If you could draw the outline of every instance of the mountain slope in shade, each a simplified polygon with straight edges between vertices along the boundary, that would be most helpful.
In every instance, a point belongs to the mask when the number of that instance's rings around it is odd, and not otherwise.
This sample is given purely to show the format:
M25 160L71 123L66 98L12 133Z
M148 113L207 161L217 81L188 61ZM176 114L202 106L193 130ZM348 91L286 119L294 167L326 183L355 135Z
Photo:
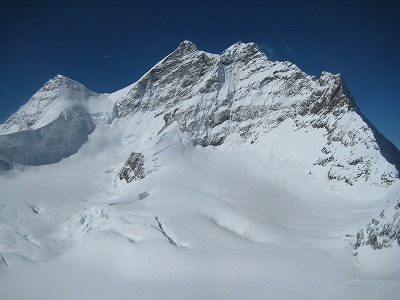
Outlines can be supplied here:
M84 112L76 112L72 110L63 110L59 117L53 121L42 127L37 129L20 131L5 135L0 135L0 169L7 170L11 169L14 164L33 165L42 165L57 162L64 158L76 153L81 146L88 141L88 135L93 132L95 125L90 115Z
M125 299L130 297L149 299L266 299L296 299L300 296L306 299L396 299L400 291L398 204L400 192L399 169L399 151L378 132L360 112L340 75L324 73L318 78L306 74L289 62L272 62L253 44L236 43L219 55L201 52L190 42L186 41L134 84L112 94L95 94L72 80L59 76L52 80L47 92L43 87L0 128L0 153L9 167L0 172L0 285L4 299L40 298L45 299Z

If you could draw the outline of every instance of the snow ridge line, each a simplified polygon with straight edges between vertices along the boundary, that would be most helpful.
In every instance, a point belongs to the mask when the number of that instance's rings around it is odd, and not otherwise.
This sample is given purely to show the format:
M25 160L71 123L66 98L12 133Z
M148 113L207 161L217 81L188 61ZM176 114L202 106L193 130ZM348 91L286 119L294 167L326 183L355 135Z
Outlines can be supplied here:
M9 266L9 265L7 261L3 255L1 255L2 261L8 268Z
M160 220L158 216L155 216L155 220L157 221L160 232L168 239L169 243L175 246L178 246L177 242L172 238L170 237L172 236L168 235L164 229L164 228L161 221Z
M27 234L24 234L18 231L15 231L15 233L16 233L24 239L36 246L39 250L43 250L42 249L40 245L40 242L35 239L31 236Z

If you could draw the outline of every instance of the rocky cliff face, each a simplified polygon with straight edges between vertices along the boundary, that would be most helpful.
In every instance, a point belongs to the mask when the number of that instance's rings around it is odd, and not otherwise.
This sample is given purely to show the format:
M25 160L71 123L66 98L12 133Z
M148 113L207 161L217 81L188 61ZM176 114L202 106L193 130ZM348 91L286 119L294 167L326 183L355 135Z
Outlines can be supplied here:
M123 167L118 174L120 180L124 180L128 183L134 180L139 180L144 178L145 176L144 165L144 158L143 154L134 152L129 156Z
M361 115L341 76L325 72L318 78L305 74L290 62L272 62L253 44L237 43L226 50L220 55L214 55L199 51L192 42L185 41L173 52L141 78L115 106L114 113L118 118L125 118L140 113L152 112L155 117L162 115L165 122L164 128L174 121L178 122L181 131L189 134L193 144L205 146L211 145L218 146L239 135L242 143L258 144L258 139L278 126L287 119L293 120L297 129L313 130L323 128L326 142L310 169L323 169L323 173L330 179L346 182L349 186L359 182L367 182L373 185L387 186L398 180L398 171L400 163L400 152L378 133L374 127Z
M387 209L382 211L379 215L374 218L363 228L358 232L356 236L356 240L353 246L354 250L356 250L361 247L370 247L375 250L378 249L387 248L395 246L400 246L400 204L397 203L395 206L392 206Z

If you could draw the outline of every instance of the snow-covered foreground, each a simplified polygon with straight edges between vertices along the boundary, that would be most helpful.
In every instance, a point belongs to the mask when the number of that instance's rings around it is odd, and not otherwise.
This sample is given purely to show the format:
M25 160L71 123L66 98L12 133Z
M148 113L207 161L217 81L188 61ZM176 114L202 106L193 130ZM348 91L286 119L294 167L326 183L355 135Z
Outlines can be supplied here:
M307 157L298 158L288 145L318 143L317 138L292 129L289 141L285 140L285 131L290 130L290 124L283 123L278 129L281 134L264 138L274 144L267 147L237 146L227 143L217 147L192 146L174 123L159 133L163 123L161 116L151 124L137 116L135 120L119 120L111 124L99 123L79 152L55 164L32 167L19 166L1 174L0 183L1 198L0 205L0 286L2 299L375 299L397 299L400 293L399 248L382 248L377 256L371 248L363 248L356 257L351 244L356 232L388 205L385 201L397 192L394 187L382 195L382 189L350 187L344 183L310 175L319 170L307 170ZM144 154L146 175L144 179L127 183L118 179L118 172L133 150Z

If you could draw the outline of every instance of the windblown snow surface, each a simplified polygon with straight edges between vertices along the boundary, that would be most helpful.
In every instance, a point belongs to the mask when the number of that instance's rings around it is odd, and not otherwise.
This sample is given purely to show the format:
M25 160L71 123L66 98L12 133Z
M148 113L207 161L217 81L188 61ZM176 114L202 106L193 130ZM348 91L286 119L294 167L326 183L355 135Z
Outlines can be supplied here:
M0 171L0 299L398 299L400 292L400 252L397 244L377 250L363 246L354 250L355 236L369 221L396 202L400 191L398 181L384 188L373 184L347 184L343 181L328 179L313 163L326 143L323 128L298 128L290 117L252 143L233 133L219 146L194 145L192 138L174 120L168 125L165 117L152 111L139 111L128 117L110 119L105 115L84 107L83 112L90 115L95 125L92 133L83 132L87 139L76 152L60 157L57 163L28 166L18 162L9 170ZM143 154L136 156L142 176L128 183L120 174L132 152ZM111 95L89 96L98 98L111 116L113 105L126 93L121 91ZM54 120L66 107L53 111L45 126ZM134 171L132 166L126 166L127 174Z

